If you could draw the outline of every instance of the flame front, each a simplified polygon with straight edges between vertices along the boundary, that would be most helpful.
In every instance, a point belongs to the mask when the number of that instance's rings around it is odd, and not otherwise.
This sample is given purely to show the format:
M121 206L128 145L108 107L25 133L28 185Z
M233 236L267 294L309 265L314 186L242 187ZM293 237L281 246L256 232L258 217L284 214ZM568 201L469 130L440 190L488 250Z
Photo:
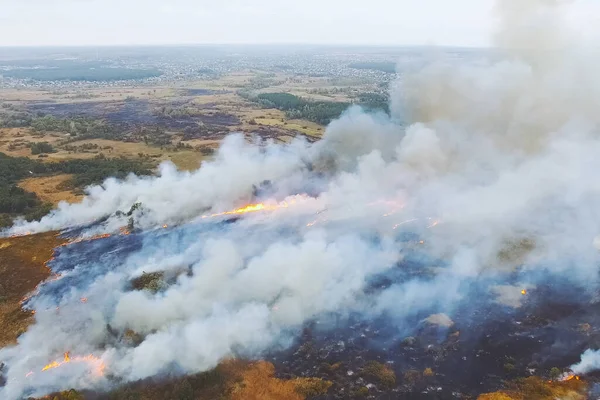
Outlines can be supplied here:
M570 381L574 379L576 380L580 380L580 378L579 376L570 374L562 378L561 381L566 382L566 381Z
M261 211L271 211L280 208L282 208L277 205L266 205L263 203L256 204L252 204L245 207L225 212L208 215L203 215L202 218L216 217L223 216L231 215L244 214Z
M250 204L240 208L232 210L219 213L203 215L202 218L203 219L214 217L226 216L231 215L240 215L264 211L274 211L280 209L287 208L291 206L296 204L296 199L291 199L291 200L273 204L261 203L254 204ZM307 195L298 195L294 197L301 197L305 198Z
M42 372L61 367L66 364L73 363L85 363L89 364L97 375L102 376L106 367L103 361L97 357L90 355L82 357L75 357L71 358L70 353L66 352L64 356L62 361L54 361L48 364L42 368Z
M63 244L58 247L64 247L69 246L73 244L84 242L88 242L100 239L103 239L111 237L111 234L101 234L86 238L78 238Z
M27 232L15 234L11 235L10 238L16 238L21 237L28 236L32 235L32 232L28 231Z

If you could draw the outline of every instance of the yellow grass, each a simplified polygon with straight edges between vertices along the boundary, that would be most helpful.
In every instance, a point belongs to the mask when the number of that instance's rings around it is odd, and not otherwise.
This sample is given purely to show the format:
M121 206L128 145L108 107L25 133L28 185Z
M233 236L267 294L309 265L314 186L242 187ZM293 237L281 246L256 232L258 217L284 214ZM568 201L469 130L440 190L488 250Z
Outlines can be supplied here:
M251 72L236 72L222 77L216 80L207 81L205 86L210 89L224 89L222 88L231 89L239 88L248 84L252 79L256 77L256 74Z
M0 90L0 96L2 100L16 102L47 101L51 100L59 104L64 103L73 103L122 100L129 96L137 98L150 100L160 98L166 98L174 95L173 88L161 86L155 86L151 87L135 87L101 88L70 89L54 92L45 90L27 89L4 89ZM88 94L88 98L79 96Z
M546 381L538 377L528 377L530 378L521 379L508 383L508 388L502 391L483 394L478 397L478 400L552 400L556 399L571 400L582 400L586 399L587 384L583 381L574 379L564 382Z
M219 105L218 106L239 104L240 98L234 93L228 93L222 94L219 93L215 94L197 96L193 99L193 103L201 105L206 104L215 103ZM207 90L215 90L214 88Z
M203 157L201 153L193 151L178 151L180 152L170 153L164 158L171 161L181 170L192 171L197 170L200 166L202 161L208 157Z
M278 140L284 143L290 143L294 138L294 137L287 135L282 135L277 137Z
M65 138L66 134L56 133L48 133L42 136L40 135L36 135L35 132L28 128L0 128L0 152L3 152L11 156L18 157L31 157L31 150L24 145L28 142L34 142L32 143L42 142L55 143L60 140ZM12 150L8 150L11 143L17 144L21 143L22 144L18 149Z
M304 134L309 136L320 137L324 131L322 127L318 124L307 121L301 120L291 120L282 122L281 119L269 118L259 118L255 120L258 125L273 126L288 130L298 131Z
M324 128L318 124L309 121L296 119L292 120L287 119L284 112L276 109L258 109L260 108L250 109L246 108L237 114L239 118L243 121L243 129L247 132L253 130L255 126L268 126L291 131L297 131L309 136L320 138L324 132ZM251 125L250 123L253 119L257 125Z
M147 145L142 142L125 142L102 139L94 139L73 142L69 145L76 146L80 146L86 143L98 145L100 147L110 147L113 149L105 150L99 150L92 153L70 153L63 150L53 154L50 154L47 160L51 160L75 158L92 158L101 152L108 157L116 157L139 158L139 154L149 155L159 162L169 160L173 162L178 168L186 170L193 170L198 168L202 160L206 158L200 152L193 150L181 150L177 151L167 150L162 150L158 147ZM204 141L208 144L214 144L215 141ZM194 146L191 141L184 143L189 143Z
M290 380L282 380L274 377L275 369L273 364L263 361L251 364L242 372L242 376L239 382L234 383L230 391L229 400L302 400L308 396L313 397L317 395L325 393L333 383L314 378L298 378Z
M63 174L47 177L37 177L25 179L17 184L23 189L36 194L42 201L51 203L56 206L59 202L64 201L71 203L79 202L83 196L76 194L69 190L65 190L62 186L73 176L68 174Z

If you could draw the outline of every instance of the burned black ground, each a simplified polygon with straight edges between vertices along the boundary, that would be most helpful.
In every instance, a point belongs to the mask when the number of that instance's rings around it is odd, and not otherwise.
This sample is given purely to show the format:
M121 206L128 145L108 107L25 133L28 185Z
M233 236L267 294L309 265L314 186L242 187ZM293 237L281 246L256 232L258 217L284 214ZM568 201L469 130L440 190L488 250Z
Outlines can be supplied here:
M536 376L551 379L553 367L562 372L579 360L579 355L587 348L600 348L600 303L596 294L584 290L574 282L551 280L528 289L522 298L520 307L514 308L498 303L496 294L490 288L497 283L514 284L522 279L524 274L517 271L503 279L483 277L468 280L461 284L464 297L453 310L444 310L452 320L448 324L438 323L428 317L441 311L435 306L398 318L389 313L365 317L365 313L333 314L322 316L289 333L294 342L291 346L275 348L262 356L274 364L278 378L316 377L333 383L326 394L314 397L318 399L340 399L366 396L377 399L424 399L475 398L480 394L503 389L508 381L521 377ZM56 305L74 289L84 290L97 277L115 268L126 258L148 244L160 247L161 242L176 245L175 252L182 251L194 241L207 239L216 230L226 229L238 219L225 223L191 225L108 237L76 243L57 249L54 259L47 265L62 278L41 285L38 296L56 300ZM444 269L444 261L429 258L420 248L418 236L405 234L407 250L403 260L390 270L372 279L364 290L364 295L372 296L392 286L415 280L427 281L436 278L431 266ZM128 290L148 290L145 284L140 284L146 277L155 278L162 274L151 273L132 281ZM64 234L68 237L76 237L80 231L74 230ZM592 375L584 378L594 383L599 377ZM164 289L159 285L151 288L151 292L158 292ZM175 284L176 280L164 280L161 284ZM111 331L114 338L123 334Z

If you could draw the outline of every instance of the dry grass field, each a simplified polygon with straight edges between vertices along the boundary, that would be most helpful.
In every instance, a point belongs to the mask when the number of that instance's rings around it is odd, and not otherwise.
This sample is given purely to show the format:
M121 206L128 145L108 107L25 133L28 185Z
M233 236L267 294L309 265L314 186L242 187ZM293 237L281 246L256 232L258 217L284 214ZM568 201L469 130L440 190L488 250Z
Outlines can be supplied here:
M72 175L65 174L44 177L36 177L23 180L18 185L25 190L35 193L43 202L52 204L55 206L62 201L73 203L79 202L82 198L82 196L74 193L70 190L64 188L66 183L72 178Z
M19 335L23 333L34 320L34 315L30 312L24 311L21 307L21 301L29 293L35 290L36 286L50 276L50 271L46 264L52 257L56 247L62 244L66 241L53 232L41 234L0 239L0 327L0 348L15 343Z

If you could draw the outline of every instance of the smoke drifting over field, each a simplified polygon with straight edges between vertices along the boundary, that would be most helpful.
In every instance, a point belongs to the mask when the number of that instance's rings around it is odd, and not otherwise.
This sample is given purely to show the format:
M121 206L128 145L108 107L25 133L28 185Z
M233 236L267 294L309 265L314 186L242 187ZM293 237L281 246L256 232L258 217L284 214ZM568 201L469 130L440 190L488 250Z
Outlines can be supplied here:
M498 302L518 308L520 288L555 279L581 284L591 291L597 288L598 250L592 245L600 230L600 185L595 173L600 170L598 127L600 120L600 85L593 56L581 49L561 21L563 2L544 0L499 0L497 42L507 55L502 61L436 62L404 78L392 91L392 116L369 115L355 108L329 126L324 139L312 146L300 140L288 145L246 143L242 136L232 136L224 142L215 160L193 173L181 173L164 164L158 177L108 181L101 187L92 187L81 205L63 205L39 222L17 224L8 234L64 229L104 219L81 235L116 231L129 222L127 213L135 202L142 206L131 214L144 233L73 245L60 250L52 266L62 272L62 279L48 284L28 304L36 310L36 322L14 347L0 350L0 361L6 363L7 383L0 393L5 399L44 394L56 389L105 387L111 383L135 380L171 371L192 372L207 370L229 355L259 356L267 349L287 346L305 321L358 312L366 318L385 315L400 332L409 332L408 318L444 313L452 318L454 309L475 289L494 281L487 291L498 296ZM445 260L430 279L404 279L374 294L365 290L371 278L390 272L409 250L398 234L416 233L429 260ZM173 281L156 292L130 290L129 282L144 273L164 271ZM222 223L223 212L253 202L263 202L263 211L244 214L236 223ZM41 368L68 352L84 356L90 354L102 361L71 363L41 373ZM600 357L589 351L577 370L586 371L600 366ZM497 284L519 265L523 281ZM268 192L253 199L253 189L266 180L272 181ZM128 340L125 332L135 332L139 342Z

